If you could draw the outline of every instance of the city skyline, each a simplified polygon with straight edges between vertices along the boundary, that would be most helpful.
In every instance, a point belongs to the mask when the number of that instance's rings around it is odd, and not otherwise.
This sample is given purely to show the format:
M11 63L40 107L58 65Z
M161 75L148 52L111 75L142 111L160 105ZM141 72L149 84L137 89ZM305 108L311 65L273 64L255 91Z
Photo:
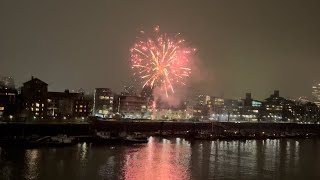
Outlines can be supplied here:
M111 87L105 87L99 86L91 89L85 90L82 88L73 89L65 88L60 88L63 90L55 90L51 88L49 84L48 89L49 90L53 92L69 91L73 93L78 92L84 93L88 95L93 95L96 89L105 88L109 89L113 92L112 93L120 95L121 94L127 94L130 87L132 89L130 90L133 95L139 95L144 92L144 88L138 87L131 84L126 84L122 86L122 89L116 90ZM178 100L181 101L190 97L203 96L217 97L218 98L232 99L236 100L237 99L243 99L248 93L252 95L255 100L264 101L268 96L276 91L279 91L278 89L273 89L275 90L270 91L271 93L261 99L258 99L255 95L255 93L250 91L246 92L238 97L234 97L230 96L231 97L224 96L224 94L220 95L207 94L197 91L199 92L188 92L188 93L181 96L178 96ZM305 96L293 97L295 98L283 96L280 92L280 96L291 100L305 102L312 102L317 104L319 100L318 101L319 98L315 91L316 86L320 86L320 82L319 84L315 84L311 89L312 96L309 97ZM14 83L14 78L10 76L0 76L0 78L7 79L11 79L13 83L9 86L5 85L0 79L0 85L6 87L6 86L13 89L19 90L21 89L24 82L22 82L22 84L18 86ZM26 82L34 78L38 78L42 80L41 78L33 76L31 76ZM175 94L172 94L173 98L174 98ZM168 97L166 98L170 98L172 97Z
M143 88L130 84L126 84L122 86L122 89L116 90L111 87L103 87L99 86L94 88L85 90L82 87L73 89L65 88L61 87L61 90L53 89L49 86L48 89L55 92L62 91L81 92L85 92L86 94L90 94L92 95L97 88L108 88L117 94L121 94L127 91L126 87L130 87L138 94L143 91ZM259 99L255 97L255 92L248 91L241 95L237 97L232 96L228 97L223 94L219 95L215 95L207 93L207 94L204 93L200 91L197 91L193 92L187 92L189 93L182 95L184 96L178 96L181 101L186 98L191 97L193 97L199 95L204 95L214 97L218 97L230 99L242 99L245 94L248 93L252 94L256 100L258 100L262 101L266 99L268 95L267 96L262 98L263 99ZM292 97L288 97L284 96L281 94L282 97L293 100L298 101L302 100L305 101L315 102L317 104L319 98L314 92L314 90L315 86L319 86L320 84L320 83L313 86L312 85L311 92L312 96L308 97L306 96ZM13 88L18 90L23 87L22 86L24 82L17 86L16 85L13 81L15 79L11 76L0 76L0 78L8 79L12 79L13 84L11 84L7 87ZM270 90L270 94L279 89L275 89L271 91ZM6 83L1 81L0 81L0 85L1 85L8 86L6 85L1 83ZM31 79L35 77L31 76ZM171 95L175 97L175 94Z
M188 84L193 90L216 96L221 96L233 98L242 97L247 92L252 92L254 99L264 99L276 89L280 91L282 96L294 98L305 96L311 97L312 86L320 82L320 72L316 70L319 65L319 21L320 14L317 10L318 1L311 1L307 4L303 4L296 1L271 1L260 3L252 1L227 3L229 2L205 1L201 3L178 1L173 2L165 1L154 3L145 2L139 5L129 2L97 2L88 4L84 1L65 2L62 7L60 2L42 2L38 3L11 1L1 3L0 9L2 14L0 17L3 27L0 31L0 67L1 75L14 77L17 87L34 75L48 83L50 88L55 91L62 91L66 89L83 89L90 91L97 87L109 87L118 92L122 90L124 85L131 84L137 87L142 85L135 81L130 68L129 55L129 49L136 37L137 32L143 29L149 29L158 24L167 32L181 32L197 50L198 71L201 75L195 79L196 83Z
M18 92L12 85L12 83L5 84L0 87L0 118L9 119L43 119L48 118L52 120L61 119L65 120L74 118L83 120L89 117L134 119L165 120L190 120L194 119L203 120L232 121L237 122L237 120L252 122L258 122L262 121L267 122L284 122L307 123L304 121L319 123L319 107L316 103L308 102L304 97L297 100L287 99L280 96L280 92L276 90L268 97L261 101L254 99L251 93L246 93L244 98L234 99L217 97L206 95L199 95L176 101L172 101L175 97L169 97L169 99L158 98L151 92L155 90L146 88L140 93L136 92L132 86L126 86L122 93L114 92L108 88L96 88L94 92L93 96L86 94L83 90L76 92L66 90L63 92L54 92L48 90L48 84L36 77L32 77L29 81L23 83L23 87ZM313 93L318 94L318 90L315 86Z

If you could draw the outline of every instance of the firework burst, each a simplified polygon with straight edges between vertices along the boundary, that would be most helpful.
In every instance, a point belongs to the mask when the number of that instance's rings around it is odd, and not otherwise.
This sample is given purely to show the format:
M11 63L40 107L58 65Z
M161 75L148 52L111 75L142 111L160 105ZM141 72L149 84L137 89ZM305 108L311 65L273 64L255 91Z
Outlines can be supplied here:
M191 71L190 62L190 56L195 50L185 45L184 40L180 38L180 33L175 35L171 36L165 33L160 33L159 25L154 28L154 33L149 37L141 30L141 36L137 38L137 41L130 50L131 54L132 68L137 76L141 79L143 83L143 87L150 86L151 88L158 87L165 91L167 97L170 92L174 94L174 87L179 84L185 84L186 78L190 76Z

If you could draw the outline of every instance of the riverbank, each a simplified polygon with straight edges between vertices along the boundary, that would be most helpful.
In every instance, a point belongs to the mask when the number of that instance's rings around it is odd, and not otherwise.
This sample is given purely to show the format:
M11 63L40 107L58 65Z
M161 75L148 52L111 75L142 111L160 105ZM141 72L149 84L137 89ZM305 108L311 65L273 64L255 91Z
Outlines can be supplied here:
M320 124L307 124L285 123L250 123L218 122L188 122L146 121L99 121L95 120L90 123L86 122L79 122L75 123L69 122L31 123L33 122L23 123L4 123L0 124L0 138L9 138L13 137L26 138L33 136L40 136L38 137L64 135L74 137L79 142L86 142L90 143L96 141L95 137L97 132L106 132L113 133L115 138L121 133L125 132L129 134L137 132L145 134L147 136L156 136L168 138L173 137L179 137L187 139L214 140L239 140L262 139L271 139L292 138L296 139L307 138L313 138L320 137Z
M48 123L31 123L33 122L23 123L19 122L17 123L4 123L0 124L0 137L9 136L30 136L34 135L43 136L55 136L59 134L64 134L70 136L83 136L90 135L92 134L91 125L88 123L68 123L58 122L52 123L54 122Z
M0 124L0 137L9 135L16 136L26 136L35 134L40 135L52 135L63 134L77 136L91 135L98 131L111 132L117 133L124 132L138 132L150 134L156 133L171 134L178 134L182 132L203 133L218 134L222 135L222 134L238 132L240 134L258 134L262 133L269 134L292 134L296 133L303 134L320 134L320 124L308 124L286 123L248 123L220 122L179 122L157 121L97 121L86 122L35 122L3 123Z
M156 133L154 136L158 137L167 138L183 138L189 140L208 140L212 141L217 140L223 140L227 141L234 140L256 140L277 139L297 139L320 138L320 134L310 133L290 133L272 134L263 132L261 133L255 133L249 134L251 133L245 134L240 134L240 133L236 131L234 132L227 132L219 134L207 132L205 133L201 132L203 133L190 134L190 132L187 132L175 134L169 134L163 133L165 134L160 134Z

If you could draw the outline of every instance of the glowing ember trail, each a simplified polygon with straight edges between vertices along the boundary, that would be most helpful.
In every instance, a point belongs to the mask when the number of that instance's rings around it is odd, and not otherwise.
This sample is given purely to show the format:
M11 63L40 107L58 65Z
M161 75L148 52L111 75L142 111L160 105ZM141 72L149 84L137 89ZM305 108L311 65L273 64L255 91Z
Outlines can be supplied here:
M165 33L161 35L160 31L159 26L154 28L154 34L149 37L148 38L142 30L141 33L142 36L137 38L137 41L130 50L131 54L132 67L135 71L134 75L138 75L143 82L143 87L147 86L147 85L153 88L158 87L165 91L167 98L170 91L171 92L174 93L174 89L175 85L180 84L185 84L185 79L190 76L191 71L191 67L189 67L190 55L196 50L185 46L184 40L179 37L180 34L178 34L171 36Z

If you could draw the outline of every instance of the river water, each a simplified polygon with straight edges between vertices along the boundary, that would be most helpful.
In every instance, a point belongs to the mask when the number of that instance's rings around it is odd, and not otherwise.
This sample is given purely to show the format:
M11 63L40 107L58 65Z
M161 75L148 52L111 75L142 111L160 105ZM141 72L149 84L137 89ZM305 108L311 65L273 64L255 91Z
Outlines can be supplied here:
M97 146L84 143L69 147L59 148L44 148L24 150L25 149L0 149L0 179L24 179L65 180L82 179L86 180L103 179L158 180L163 180L172 179L176 180L193 179L205 180L206 179L291 179L320 179L320 139L290 140L283 139L279 140L222 141L187 141L180 138L164 139L151 137L148 144L137 145Z

